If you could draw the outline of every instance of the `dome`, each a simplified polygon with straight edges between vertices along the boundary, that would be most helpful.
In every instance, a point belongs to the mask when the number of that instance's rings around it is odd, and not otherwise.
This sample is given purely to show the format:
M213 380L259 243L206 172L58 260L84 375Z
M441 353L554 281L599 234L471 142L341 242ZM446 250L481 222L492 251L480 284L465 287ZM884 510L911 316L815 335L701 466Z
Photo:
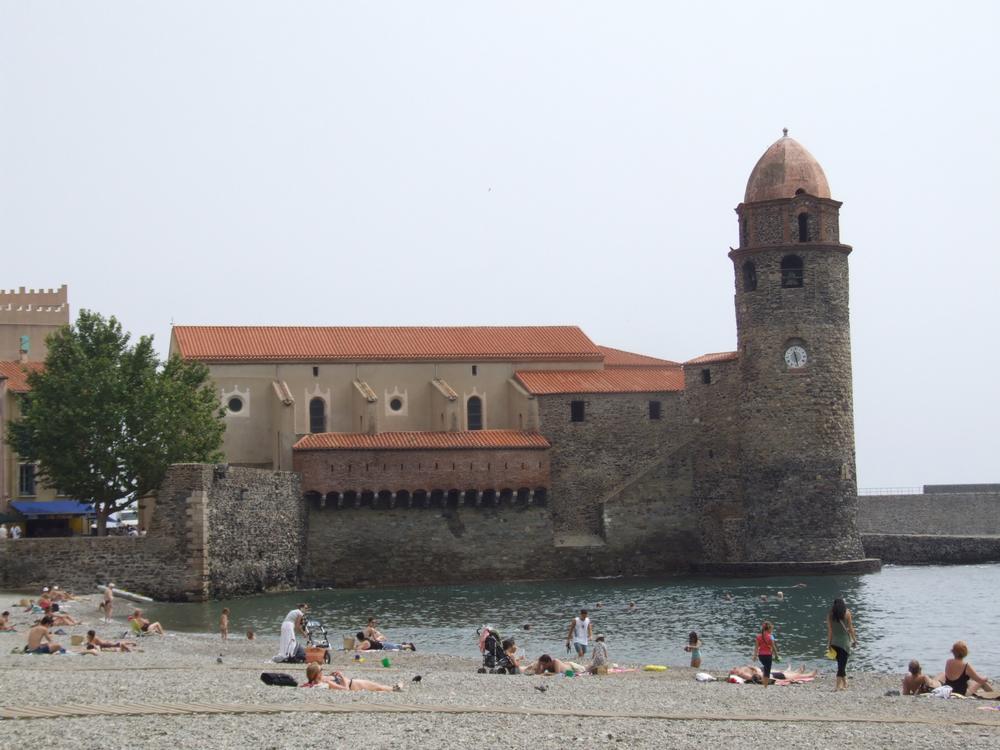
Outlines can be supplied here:
M816 197L827 198L831 197L827 180L822 168L813 156L799 143L788 136L785 128L783 137L770 146L760 158L752 171L747 184L744 201L746 203L794 197L798 192L804 192Z

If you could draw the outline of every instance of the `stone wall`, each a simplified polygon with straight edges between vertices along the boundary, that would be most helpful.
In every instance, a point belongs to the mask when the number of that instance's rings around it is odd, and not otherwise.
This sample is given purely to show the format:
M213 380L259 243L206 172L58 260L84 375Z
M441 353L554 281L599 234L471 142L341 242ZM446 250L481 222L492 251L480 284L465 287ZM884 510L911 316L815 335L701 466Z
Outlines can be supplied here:
M904 564L975 564L1000 561L1000 536L974 536L899 534L876 534L864 533L862 537L867 556L881 558L885 563Z
M551 474L550 504L555 530L601 535L603 531L602 510L605 502L650 467L672 453L687 440L686 425L680 393L556 395L538 396L540 431L552 445L550 452ZM571 401L584 401L585 419L581 422L571 422ZM661 402L661 419L649 419L649 401Z
M862 496L859 500L858 526L863 534L918 534L971 536L1000 535L1000 492L988 493L965 493Z

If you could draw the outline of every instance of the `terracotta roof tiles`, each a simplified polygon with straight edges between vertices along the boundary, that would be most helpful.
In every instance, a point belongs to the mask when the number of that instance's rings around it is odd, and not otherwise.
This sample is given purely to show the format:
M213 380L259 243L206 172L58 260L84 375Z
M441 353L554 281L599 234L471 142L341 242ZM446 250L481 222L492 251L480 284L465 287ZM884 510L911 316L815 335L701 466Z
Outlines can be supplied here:
M498 430L477 430L457 432L437 432L423 431L401 432L386 432L374 434L350 433L317 433L304 436L293 446L293 450L418 450L499 449L546 449L550 447L549 443L540 433L511 430Z
M44 369L44 363L40 362L34 362L22 363L18 361L0 361L0 377L7 378L7 389L12 392L21 393L27 392L31 389L28 384L27 377L30 371L40 371Z
M662 359L599 345L598 349L604 354L604 364L606 368L633 367L677 367L680 363L674 361Z
M684 380L682 368L678 366L673 368L661 367L626 367L601 370L525 371L518 371L515 377L531 394L540 395L583 393L647 393L680 391L684 389Z
M361 362L396 361L602 361L602 353L578 327L568 326L426 327L312 327L290 326L174 326L173 337L182 358L209 362Z
M735 351L730 352L708 353L687 361L683 365L695 365L710 364L737 360L739 357L739 353Z

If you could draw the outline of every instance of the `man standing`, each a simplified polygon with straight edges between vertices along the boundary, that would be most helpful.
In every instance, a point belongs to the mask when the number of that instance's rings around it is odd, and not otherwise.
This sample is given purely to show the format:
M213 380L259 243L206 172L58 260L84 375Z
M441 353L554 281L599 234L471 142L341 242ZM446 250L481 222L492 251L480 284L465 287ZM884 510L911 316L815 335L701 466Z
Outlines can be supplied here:
M6 524L0 524L0 540L4 540L8 538L8 532Z
M15 539L21 539L22 533L20 526L15 524L11 526L10 533L10 538Z
M577 656L581 658L585 656L589 640L592 636L592 624L588 616L588 611L581 608L579 616L574 618L569 627L566 643L568 651L571 641L575 648Z

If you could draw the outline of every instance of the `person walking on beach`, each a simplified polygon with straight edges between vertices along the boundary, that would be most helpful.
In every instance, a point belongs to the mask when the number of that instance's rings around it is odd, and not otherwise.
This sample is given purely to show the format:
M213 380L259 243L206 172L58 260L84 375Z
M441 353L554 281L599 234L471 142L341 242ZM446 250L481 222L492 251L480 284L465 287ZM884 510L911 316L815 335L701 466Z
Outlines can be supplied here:
M843 598L836 598L833 603L827 617L828 643L828 649L832 649L836 653L837 669L837 677L835 691L847 690L846 666L851 648L857 646L857 638L853 623L852 615Z
M580 609L580 615L571 621L566 640L567 652L572 642L579 659L585 656L590 639L593 633L592 628L592 623L588 616L588 611L585 609Z
M220 618L220 633L222 640L228 640L229 624L229 616L230 612L229 608L223 608Z
M762 671L762 683L765 688L769 685L771 678L771 671L773 659L778 657L777 645L773 637L773 625L768 621L763 621L761 631L756 637L754 646L753 659L760 662Z
M689 636L688 643L685 647L685 651L690 653L691 657L690 664L691 668L697 668L701 666L701 656L700 651L702 644L696 631L690 631Z

